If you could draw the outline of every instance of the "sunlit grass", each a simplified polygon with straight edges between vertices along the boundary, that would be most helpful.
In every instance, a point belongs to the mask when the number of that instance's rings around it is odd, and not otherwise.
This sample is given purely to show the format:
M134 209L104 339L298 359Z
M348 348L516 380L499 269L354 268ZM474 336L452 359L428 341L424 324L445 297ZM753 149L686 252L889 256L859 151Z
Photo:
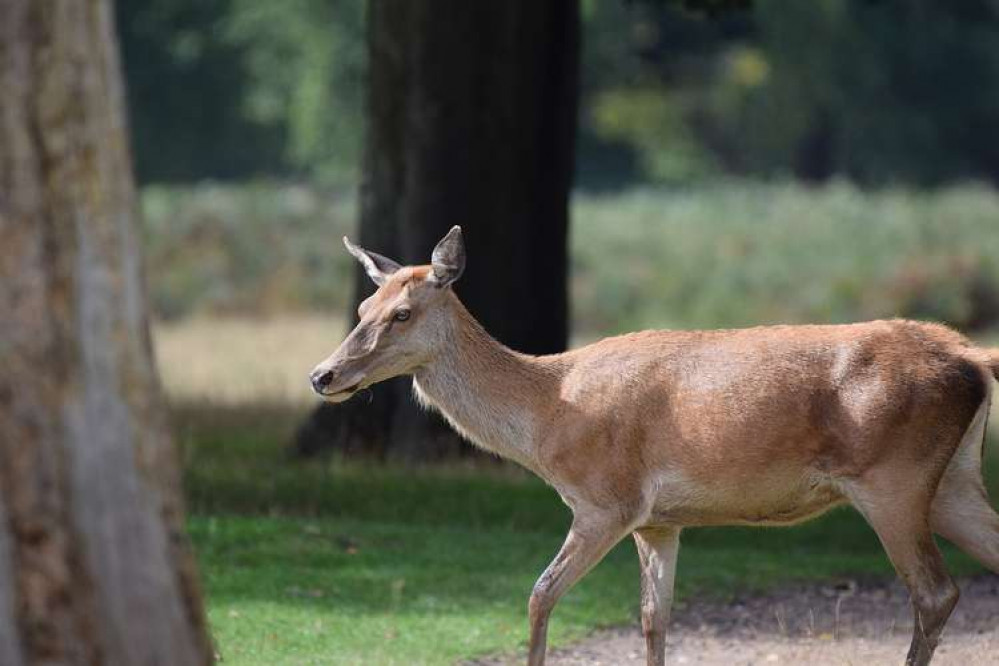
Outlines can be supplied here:
M205 582L212 630L225 663L255 666L281 664L447 664L479 654L522 650L527 635L526 602L534 581L556 551L569 525L569 513L549 487L519 470L487 464L416 468L383 467L335 460L294 461L266 430L250 425L208 438L185 438L185 480L192 517L189 523ZM697 596L728 598L791 582L892 576L892 570L873 533L855 512L845 508L801 527L764 529L732 528L686 530L679 564L678 589L681 604ZM635 623L638 616L638 571L633 545L626 539L566 597L553 615L552 642L562 645L599 627ZM945 543L945 551L955 574L971 574L981 569ZM996 471L999 449L993 440L988 469Z
M460 527L323 518L209 517L192 519L191 525L210 597L210 618L222 656L231 664L448 664L480 653L515 651L527 636L526 602L534 581L562 541L559 532ZM680 603L700 594L723 598L793 580L889 575L890 569L875 540L853 516L837 515L825 528L784 534L690 534L681 553L678 587ZM552 643L562 644L595 628L636 622L638 610L638 568L633 546L627 541L612 552L557 608L552 625ZM840 537L836 542L823 537L828 531Z

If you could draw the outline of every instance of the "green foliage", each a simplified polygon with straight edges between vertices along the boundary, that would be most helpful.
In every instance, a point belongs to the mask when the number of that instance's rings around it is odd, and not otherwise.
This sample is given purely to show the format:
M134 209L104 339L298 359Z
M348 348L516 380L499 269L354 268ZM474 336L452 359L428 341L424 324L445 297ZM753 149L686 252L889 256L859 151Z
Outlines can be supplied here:
M684 122L681 104L662 88L629 88L604 90L594 95L591 103L589 123L595 136L604 141L617 142L632 146L640 161L641 172L648 180L659 183L682 183L702 178L712 172L711 155L689 133Z
M674 184L703 178L714 173L717 167L710 145L692 128L693 116L698 113L704 86L710 84L710 55L721 40L721 31L727 20L706 20L704 12L687 12L676 2L595 2L583 4L584 30L582 54L582 87L577 155L577 183L585 189L596 190L639 182ZM701 3L703 10L713 3Z
M281 126L258 123L247 117L241 106L249 82L244 61L246 53L223 37L229 9L228 0L146 0L114 2L122 52L137 174L141 182L185 182L207 177L232 179L288 169L281 156L285 139Z
M585 87L582 132L601 136L599 121L591 127L592 103L612 91L629 91L631 98L618 92L617 107L629 102L636 108L621 115L641 118L649 100L639 92L654 90L660 100L659 123L634 122L622 147L640 153L675 153L674 161L690 154L691 145L714 157L713 164L735 174L788 175L819 181L838 175L865 184L911 183L919 186L977 177L999 183L999 10L988 0L942 3L901 0L822 0L794 3L758 0L751 11L739 11L734 5L699 3L708 12L686 12L671 2L609 3L612 7L590 11L584 43ZM662 182L653 159L644 158L639 178ZM663 141L662 125L674 127L669 141ZM605 43L611 34L618 40L615 49ZM583 151L584 161L595 151Z
M291 163L323 181L351 183L356 180L362 131L361 106L366 59L363 38L363 0L285 0L266 2L255 0L232 0L226 31L229 40L243 49L250 78L243 105L249 117L259 122L284 127L288 135L287 157Z
M574 199L571 244L574 327L577 336L588 337L644 327L706 328L784 322L841 322L881 317L904 316L944 320L969 329L999 324L999 195L989 188L968 185L930 193L898 188L869 193L842 182L815 189L795 185L727 182L675 190L638 190L617 194L580 194ZM193 313L263 313L315 309L345 313L353 284L353 264L338 242L352 228L356 199L304 188L259 183L245 187L147 188L143 195L147 260L155 312L162 318Z
M264 314L275 311L333 309L339 312L346 310L353 285L353 262L343 250L339 239L353 230L355 213L355 197L303 187L257 183L236 187L205 184L190 188L148 187L142 193L144 246L154 314L165 320L199 312Z
M842 182L818 190L789 185L733 184L671 192L639 191L615 197L580 196L576 200L572 244L575 329L581 332L608 332L650 327L712 328L786 322L843 322L882 317L903 316L943 320L966 328L999 322L999 235L995 234L999 199L992 190L968 186L932 194L899 189L866 193Z
M356 183L362 127L361 114L365 60L363 20L364 0L154 0L116 3L139 178L142 182L194 181L206 178L236 179L262 175L306 174L322 183L349 184Z
M794 3L760 0L754 16L760 34L756 42L769 74L755 86L739 86L723 79L715 99L715 117L731 151L741 152L742 168L757 173L788 172L815 180L838 174L872 185L896 182L927 184L975 176L999 180L999 123L999 12L986 0L953 3L847 0Z
M506 467L389 468L339 464L336 460L297 462L285 456L271 430L258 427L249 412L241 425L210 433L189 431L184 439L185 483L193 516L189 523L207 593L209 620L224 662L242 666L292 664L447 664L483 653L521 650L526 636L526 602L534 580L555 553L569 524L569 514L554 492L535 479ZM792 581L891 575L891 568L873 534L853 511L841 510L803 527L779 529L694 529L686 531L678 568L678 594L681 601L700 594L722 599ZM561 601L552 618L552 642L559 646L598 627L637 622L639 593L637 564L633 546L625 541ZM981 571L970 559L946 548L953 572L965 575Z
M637 182L681 183L722 172L759 175L790 174L816 181L839 175L866 184L935 184L969 178L999 180L999 13L990 0L949 3L902 0L820 0L794 3L760 0L747 9L741 0L694 0L687 2L584 2L577 175L584 187L605 187ZM139 174L143 182L300 175L339 185L356 183L363 131L363 103L366 68L364 0L153 0L116 3Z

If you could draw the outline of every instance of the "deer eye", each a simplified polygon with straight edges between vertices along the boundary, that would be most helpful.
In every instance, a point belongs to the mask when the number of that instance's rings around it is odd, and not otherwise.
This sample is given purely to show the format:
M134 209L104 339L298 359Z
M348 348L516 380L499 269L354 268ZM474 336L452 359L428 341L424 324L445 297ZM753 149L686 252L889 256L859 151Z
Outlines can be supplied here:
M408 309L400 309L394 312L393 319L396 321L405 321L409 319L411 315L411 311Z

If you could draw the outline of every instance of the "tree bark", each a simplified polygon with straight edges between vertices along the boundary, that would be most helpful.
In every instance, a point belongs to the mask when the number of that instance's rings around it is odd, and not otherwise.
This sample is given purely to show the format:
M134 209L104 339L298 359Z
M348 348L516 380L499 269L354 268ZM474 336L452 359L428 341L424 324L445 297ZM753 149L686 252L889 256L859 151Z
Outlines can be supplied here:
M463 225L469 260L466 272L455 288L465 304L492 334L514 349L531 353L552 353L565 349L568 329L567 270L568 202L573 170L578 88L579 9L577 0L474 2L463 0L371 0L368 18L369 76L366 149L361 190L360 245L406 264L427 264L434 244L455 224ZM332 446L344 451L418 459L434 458L465 450L451 431L413 405L408 377L374 388L370 401L362 396L340 406L322 405L298 433L298 449L304 453ZM369 295L373 287L358 269L356 304Z
M0 663L9 666L42 664L179 665L211 663L211 652L193 560L184 532L178 467L165 421L149 341L136 223L136 202L110 0L4 0L0 5L0 306L4 318L0 337Z

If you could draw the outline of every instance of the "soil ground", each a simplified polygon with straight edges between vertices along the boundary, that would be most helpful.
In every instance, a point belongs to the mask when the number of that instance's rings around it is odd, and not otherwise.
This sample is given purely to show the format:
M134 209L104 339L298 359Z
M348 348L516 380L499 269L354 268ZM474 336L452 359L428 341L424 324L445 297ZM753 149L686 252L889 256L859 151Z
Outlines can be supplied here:
M812 585L784 589L768 595L738 599L729 603L696 600L675 606L671 623L667 663L705 666L739 666L777 664L817 666L870 666L903 664L913 626L906 591L898 584L845 582L835 585ZM991 575L960 581L962 595L933 660L934 666L976 666L999 665L999 577ZM573 646L549 653L549 666L589 666L645 663L645 643L637 628L602 631ZM469 662L477 666L501 666L522 663L523 655Z

